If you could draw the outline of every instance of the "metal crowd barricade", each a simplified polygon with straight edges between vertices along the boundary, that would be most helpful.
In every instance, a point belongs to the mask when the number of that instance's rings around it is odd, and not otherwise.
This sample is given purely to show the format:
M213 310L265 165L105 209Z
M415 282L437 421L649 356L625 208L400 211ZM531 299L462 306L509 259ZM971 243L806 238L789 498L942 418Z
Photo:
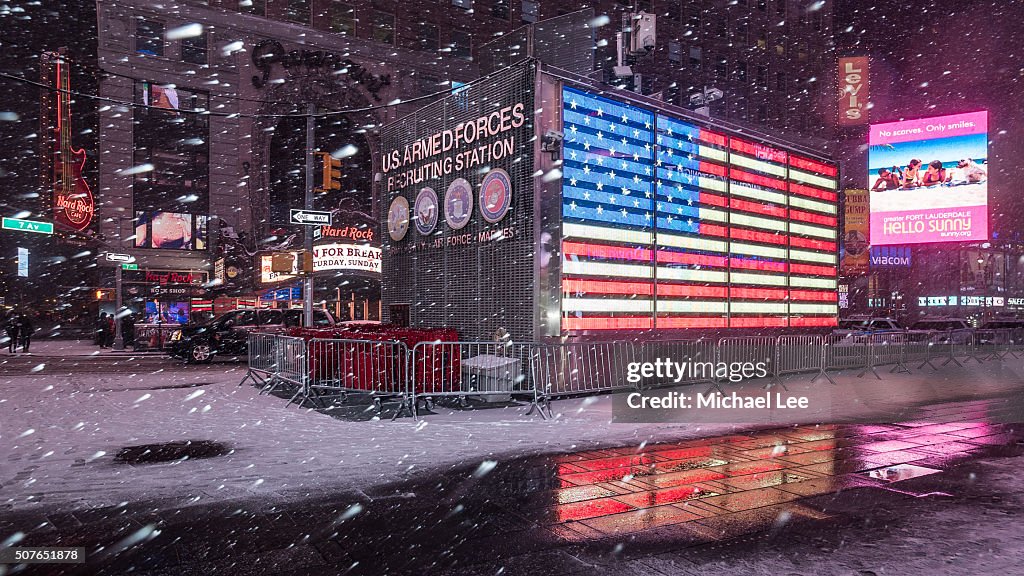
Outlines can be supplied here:
M534 402L544 418L550 416L550 398L607 392L633 388L627 381L629 365L638 361L637 346L630 342L591 342L583 343L538 344L532 345L531 368L531 383L535 396Z
M411 355L407 346L399 341L383 341L348 339L327 339L313 338L307 343L308 353L308 397L313 404L322 407L325 400L345 402L351 394L369 396L379 415L383 413L384 401L398 401L401 407L395 413L393 420L410 407L408 385Z
M1011 330L1007 329L990 329L980 330L974 331L975 351L975 358L980 360L993 359L1004 361L1007 355L1012 354L1011 345Z
M165 324L161 323L147 324L138 323L134 325L135 335L133 346L133 351L161 351L165 349L170 341L171 335L176 331L181 329L181 325L177 324Z
M866 369L869 364L868 340L866 335L857 335L853 334L845 335L830 334L824 337L824 349L823 374L832 384L836 384L830 372L858 369Z
M957 359L962 356L966 364L971 358L981 364L981 360L977 356L975 348L974 331L969 329L948 330L940 336L948 346L949 350L949 356L947 360L943 365L953 362L962 367L964 365Z
M811 372L815 373L811 382L823 375L835 385L825 372L824 337L820 335L784 335L777 337L775 346L776 350L775 365L773 380L784 386L781 377L787 374L807 373Z
M910 364L917 363L917 368L921 369L928 366L935 370L939 369L932 363L932 359L941 358L942 347L937 347L935 341L929 333L911 332L903 333L903 361L904 365L909 366Z
M534 345L505 342L449 342L436 341L416 343L411 354L411 379L408 391L412 413L416 414L422 402L429 409L437 399L454 398L462 405L466 404L469 397L499 398L528 396L532 400L530 413L540 406L530 373Z
M776 338L771 336L739 336L737 337L726 337L719 339L717 349L717 366L726 366L729 373L733 372L733 366L737 363L756 363L764 362L767 374L774 374L775 370L776 354L775 350ZM712 388L724 393L717 378L712 383ZM769 381L763 388L769 388L775 382Z
M688 340L648 341L635 344L634 348L637 354L636 362L653 363L659 360L670 361L681 365L685 364L681 375L675 374L672 378L660 381L656 379L644 379L636 385L638 389L645 388L649 389L663 387L714 381L715 377L716 348L714 339L686 339Z
M861 377L869 371L875 375L877 379L882 380L876 369L878 366L893 365L889 372L910 372L904 361L905 348L907 341L906 334L902 333L883 333L867 335L868 362L857 377Z
M282 386L293 386L297 390L289 400L289 404L300 398L304 399L309 397L308 380L308 361L306 341L300 338L276 334L254 333L248 336L249 357L247 374L238 385L240 385L251 379L261 387L261 393L269 393Z

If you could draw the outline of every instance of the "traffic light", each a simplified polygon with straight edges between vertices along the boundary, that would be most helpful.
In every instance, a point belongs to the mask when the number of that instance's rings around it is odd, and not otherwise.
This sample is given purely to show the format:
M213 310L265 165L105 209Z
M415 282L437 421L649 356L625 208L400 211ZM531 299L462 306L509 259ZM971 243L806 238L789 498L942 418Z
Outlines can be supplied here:
M341 190L341 185L340 181L341 175L341 160L333 157L330 153L324 152L317 152L321 160L321 176L320 189L324 191L337 190Z

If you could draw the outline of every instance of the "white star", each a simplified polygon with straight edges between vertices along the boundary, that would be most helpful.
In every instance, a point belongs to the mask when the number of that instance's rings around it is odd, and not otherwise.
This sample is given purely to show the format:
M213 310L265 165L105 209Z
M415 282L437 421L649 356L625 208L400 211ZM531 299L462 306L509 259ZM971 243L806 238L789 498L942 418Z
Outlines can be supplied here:
M610 123L609 121L608 126L610 132L615 132L615 124L611 122Z
M609 179L614 180L616 177L615 171L613 170L612 170L608 172Z
M638 208L640 203L639 204L639 200L634 200L633 205L636 208Z
M602 205L599 205L596 210L598 214L602 214L604 210Z
M651 175L651 169L649 166L645 166L645 174L649 176Z
M677 207L677 213L681 215L682 213L683 215L683 209L680 205L680 207Z
M585 200L589 200L591 195L589 191L585 191L583 195L583 196Z
M570 178L570 185L574 187L577 185L577 179L573 178Z
M614 196L609 196L609 200L610 204L616 204L616 201Z
M649 221L651 220L651 214L649 213L645 213L645 215L644 215L646 220Z
M588 151L590 150L590 146L589 142L585 140L583 144L584 145L584 149Z
M640 178L638 175L634 175L633 179L634 183L638 183L640 182Z
M590 170L589 165L584 164L583 170L585 174L589 174L590 172Z
M604 161L604 157L599 155L598 157L597 155L597 163L599 166L603 165Z
M669 202L673 202L674 196L672 195L668 195L667 197L667 201Z
M598 131L596 136L598 141L603 139L603 135L601 131Z
M640 134L639 130L634 129L633 132L634 139L635 138L639 138L639 134Z
M621 140L621 142L625 147L628 143L626 137L622 137Z
M575 211L577 208L575 201L573 201L570 203L570 207L571 211Z
M669 127L668 131L667 129L667 133L669 136L673 136L673 131L671 127Z
M597 110L597 116L599 117L603 117L603 109L599 107Z
M623 218L626 218L628 215L628 213L626 209L624 208L623 207L621 211Z
M633 160L635 161L639 161L639 155L636 153L634 153L633 156Z
M571 109L574 110L577 108L577 102L575 99L570 102Z
M648 199L652 198L651 197L651 192L649 191L645 191L645 197Z
M626 114L624 113L623 112L622 119L622 123L624 124L628 124L628 118Z
M666 219L667 223L670 224L673 222L674 218L673 216L669 215Z
M650 129L651 128L651 124L650 121L645 121L645 127L646 129Z
M627 196L632 192L627 188L623 187L621 190L623 195Z
M575 150L571 150L570 153L570 158L574 160L578 159L577 158L577 154Z
M691 226L692 226L693 222L692 219L688 219L687 222L688 225Z
M609 148L609 153L611 157L614 157L616 154L616 148L612 147Z
M597 190L601 191L602 190L603 190L604 183L600 181L599 180L596 184Z
M570 130L574 135L577 131L577 127L575 124L571 124L570 126Z
M691 198L687 200L688 207L689 206L693 206L693 199Z
M590 116L585 116L584 118L584 122L586 125L590 125L591 124L591 120Z

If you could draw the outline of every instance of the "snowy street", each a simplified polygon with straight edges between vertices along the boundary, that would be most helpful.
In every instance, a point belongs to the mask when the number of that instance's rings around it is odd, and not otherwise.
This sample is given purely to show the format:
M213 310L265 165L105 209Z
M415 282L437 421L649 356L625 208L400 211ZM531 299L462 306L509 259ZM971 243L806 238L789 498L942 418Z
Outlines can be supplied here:
M241 364L219 364L198 368L172 363L163 368L67 376L5 376L0 387L0 406L6 416L0 424L0 540L20 539L19 544L113 545L134 534L122 553L97 553L94 567L117 571L158 558L166 573L182 573L168 563L210 574L228 569L218 551L224 546L278 551L261 557L261 574L308 566L308 573L323 573L322 565L346 567L399 534L410 552L389 554L388 568L418 574L423 561L466 573L537 573L516 563L540 556L560 564L556 573L593 564L621 574L619 565L656 567L664 554L692 545L703 551L687 569L698 574L709 569L717 550L742 534L760 534L770 548L782 525L793 530L825 526L876 522L879 515L931 513L952 523L966 520L947 506L969 497L987 502L971 514L1011 515L1021 503L1010 468L1019 466L1016 428L997 424L1013 405L1004 401L1022 388L1022 360L1008 359L933 373L886 374L884 381L841 374L837 388L796 375L786 382L792 393L828 394L841 409L835 422L906 406L906 418L895 426L760 426L761 432L740 425L610 424L610 396L554 402L555 420L525 416L526 406L456 410L439 408L416 423L410 418L374 420L357 408L335 416L292 406L249 385L237 386L245 371ZM222 444L221 451L173 462L146 463L125 448L189 440ZM938 525L915 521L886 537L874 532L875 546L893 551L903 537L923 538ZM900 470L872 477L870 471L907 463L943 473L899 481ZM433 530L446 531L453 540L439 549ZM761 570L769 558L751 558L750 571ZM747 381L736 389L759 390L760 381ZM426 535L412 529L423 522L432 525ZM781 553L772 566L789 561L790 552ZM834 497L832 491L868 487Z

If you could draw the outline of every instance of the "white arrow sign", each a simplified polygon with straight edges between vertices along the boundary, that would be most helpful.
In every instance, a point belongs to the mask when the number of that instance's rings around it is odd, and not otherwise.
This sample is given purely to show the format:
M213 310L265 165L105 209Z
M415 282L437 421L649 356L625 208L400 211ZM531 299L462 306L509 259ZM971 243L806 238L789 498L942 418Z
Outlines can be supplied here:
M105 255L106 260L111 262L128 263L134 262L134 258L130 254L107 253Z
M331 212L306 210L300 209L290 209L290 220L292 224L305 225L317 225L315 226L326 225L328 226L332 224Z

